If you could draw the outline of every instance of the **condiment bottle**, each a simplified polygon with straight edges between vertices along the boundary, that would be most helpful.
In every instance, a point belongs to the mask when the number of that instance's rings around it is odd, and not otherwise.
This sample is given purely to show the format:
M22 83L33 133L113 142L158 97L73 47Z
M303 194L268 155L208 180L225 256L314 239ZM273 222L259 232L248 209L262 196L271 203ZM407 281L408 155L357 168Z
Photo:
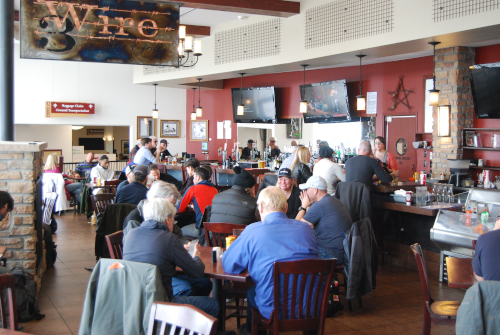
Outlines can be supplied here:
M472 215L472 211L469 209L464 213L466 213L465 216L465 226L470 227L472 222L471 215Z
M482 224L486 224L489 218L489 214L487 210L484 210L481 214L481 222Z

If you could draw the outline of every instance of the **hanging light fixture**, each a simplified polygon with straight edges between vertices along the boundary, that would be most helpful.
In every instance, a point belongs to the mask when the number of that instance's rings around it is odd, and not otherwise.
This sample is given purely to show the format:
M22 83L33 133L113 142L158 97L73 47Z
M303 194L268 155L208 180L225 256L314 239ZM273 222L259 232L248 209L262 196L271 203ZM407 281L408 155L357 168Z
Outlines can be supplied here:
M157 119L158 117L158 111L156 107L156 88L158 84L154 83L156 84L153 84L155 88L155 106L153 110L152 117L152 118Z
M441 42L432 41L427 43L433 46L433 62L434 66L433 67L433 89L429 90L429 105L432 106L438 106L439 104L439 93L440 91L436 89L436 83L435 85L436 80L435 71L435 49L436 45L440 44Z
M178 54L178 59L177 64L165 65L166 66L178 68L183 67L191 67L197 64L200 55L202 57L201 48L201 40L194 40L192 36L186 36L186 25L179 25L179 31L178 46L177 50ZM196 57L196 60L188 64L191 53Z
M198 107L196 109L196 116L198 117L202 117L202 108L200 103L201 89L201 80L204 78L197 78L197 79L199 82L198 91L199 89L199 96Z
M300 66L304 67L303 68L303 84L301 92L302 98L300 102L300 106L299 111L301 113L306 113L307 111L307 101L305 98L305 75L306 67L310 65L307 64L301 64Z
M196 115L197 117L195 109L195 92L197 88L195 86L193 89L192 87L193 93L193 107L191 115L191 120L196 120Z
M244 104L242 102L242 96L243 80L243 76L247 73L239 73L239 75L241 75L240 95L240 105L238 105L237 110L237 115L244 115Z
M364 111L362 110L366 110L366 98L363 94L362 96L362 69L361 64L362 58L366 56L367 55L360 54L355 56L358 57L359 57L360 63L360 77L359 90L359 94L360 95L356 96L357 102L357 110Z

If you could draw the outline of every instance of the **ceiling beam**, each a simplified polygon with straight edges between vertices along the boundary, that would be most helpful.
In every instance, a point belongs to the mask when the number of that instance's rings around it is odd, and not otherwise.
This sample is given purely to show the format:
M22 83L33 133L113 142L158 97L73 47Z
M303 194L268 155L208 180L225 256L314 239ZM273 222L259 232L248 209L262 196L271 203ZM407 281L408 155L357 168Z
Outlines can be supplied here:
M279 0L189 0L184 2L182 6L190 8L224 11L243 13L248 14L273 16L282 17L289 17L300 13L300 2L296 2ZM167 0L149 0L155 2L174 2Z
M208 26L187 25L186 25L186 34L198 37L210 36L211 28ZM19 11L16 10L14 14L14 18L15 22L19 22ZM5 0L0 0L0 1L4 1Z

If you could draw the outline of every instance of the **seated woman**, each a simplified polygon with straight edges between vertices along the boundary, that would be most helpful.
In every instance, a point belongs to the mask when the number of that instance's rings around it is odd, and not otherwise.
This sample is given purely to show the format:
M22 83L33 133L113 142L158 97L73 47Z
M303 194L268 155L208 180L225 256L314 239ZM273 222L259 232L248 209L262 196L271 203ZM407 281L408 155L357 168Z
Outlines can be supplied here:
M386 141L384 137L378 136L375 139L375 149L373 153L374 157L380 161L384 164L386 165L382 166L387 168L389 173L393 172L394 171L399 170L397 163L393 155L390 153L386 151Z
M312 176L312 172L307 164L310 160L311 156L308 147L301 147L296 151L294 159L291 164L290 169L292 172L292 177L297 180L298 185L308 182L306 181Z
M74 194L76 197L77 203L80 204L81 198L82 189L82 185L78 182L72 183L71 181L65 180L65 188L66 194L69 201L70 194ZM54 152L47 157L46 162L44 168L44 173L61 173L59 166L57 164L57 156ZM63 173L63 177L69 177L69 176Z
M296 186L294 181L292 178L291 170L287 168L284 168L279 171L278 176L278 181L276 186L280 188L284 192L287 199L288 208L286 215L288 218L295 219L298 213L299 209L301 205L300 194L300 189Z

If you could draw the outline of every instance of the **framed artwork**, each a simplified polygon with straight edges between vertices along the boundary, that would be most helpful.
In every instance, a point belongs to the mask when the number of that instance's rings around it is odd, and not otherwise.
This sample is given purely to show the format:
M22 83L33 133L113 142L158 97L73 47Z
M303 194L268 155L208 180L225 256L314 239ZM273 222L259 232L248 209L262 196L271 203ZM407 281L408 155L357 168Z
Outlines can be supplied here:
M137 137L138 139L142 138L146 138L152 136L156 136L156 119L146 116L138 116L137 119Z
M302 139L302 118L292 118L290 124L287 124L286 126L287 138L292 139Z
M465 143L467 147L475 147L475 138L476 134L475 131L467 131L465 132L466 138L466 143Z
M202 150L208 150L208 142L202 142Z
M160 123L160 137L171 138L179 138L180 136L180 120L161 120Z
M105 134L105 130L103 129L99 129L87 128L87 135L103 135Z
M129 141L127 140L121 140L121 153L124 155L128 155L130 154Z
M208 120L191 120L191 125L190 140L193 141L208 141Z

